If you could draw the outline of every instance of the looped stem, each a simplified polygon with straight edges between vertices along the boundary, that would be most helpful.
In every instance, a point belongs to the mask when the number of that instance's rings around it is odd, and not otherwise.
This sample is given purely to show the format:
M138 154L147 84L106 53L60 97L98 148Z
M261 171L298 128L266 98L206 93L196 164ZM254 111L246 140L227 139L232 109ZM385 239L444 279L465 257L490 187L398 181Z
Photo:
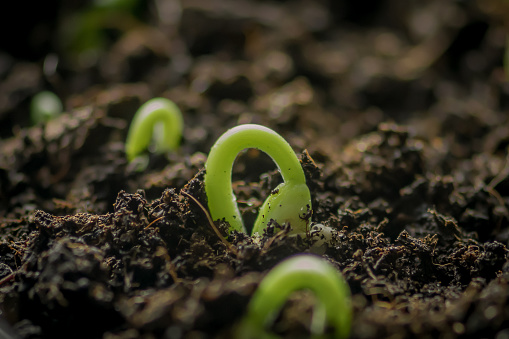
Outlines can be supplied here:
M309 190L306 185L305 175L298 159L290 145L278 134L272 130L263 126L252 124L244 124L231 129L224 133L217 141L210 151L206 164L205 188L208 199L208 206L213 220L224 219L230 223L230 230L245 231L244 225L237 205L231 182L233 164L239 152L247 148L256 148L266 153L274 160L280 171L284 182L277 187L261 208L253 230L260 233L271 218L281 224L289 221L294 229L305 229L309 221L305 214L311 209L311 200Z
M239 337L250 338L266 338L273 337L265 331L274 321L290 294L297 290L308 289L316 296L317 304L314 310L311 328L311 332L315 337L324 335L326 323L335 328L334 338L347 338L350 330L352 314L349 287L339 271L322 258L312 255L297 255L282 262L272 269L264 278L249 303L247 313L239 327Z
M162 152L175 149L178 147L182 135L183 125L183 120L181 112L177 106L170 100L165 98L153 98L141 106L136 113L131 123L126 142L126 154L129 162L131 161L149 146L152 136L155 134L157 151ZM160 124L163 130L158 132L155 129Z

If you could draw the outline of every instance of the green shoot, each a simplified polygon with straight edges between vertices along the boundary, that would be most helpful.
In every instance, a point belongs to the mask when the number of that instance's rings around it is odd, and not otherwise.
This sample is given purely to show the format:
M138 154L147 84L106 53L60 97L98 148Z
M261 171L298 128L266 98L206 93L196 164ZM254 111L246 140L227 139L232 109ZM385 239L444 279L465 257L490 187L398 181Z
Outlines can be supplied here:
M108 42L108 31L114 31L121 34L138 25L139 23L136 17L136 12L142 3L140 0L94 0L88 2L81 10L63 19L60 25L60 32L61 36L59 40L65 56L78 65L87 67L95 63L103 50L107 48Z
M52 92L46 91L42 91L35 95L32 99L30 107L30 114L32 122L35 124L43 123L55 118L61 114L63 110L63 106L61 101L57 95Z
M335 269L332 265L320 257L312 255L297 255L280 263L271 270L261 282L249 303L247 313L238 327L238 337L247 338L278 338L273 334L269 334L266 329L272 325L290 294L297 290L308 289L316 296L317 304L314 310L310 328L313 337L324 337L327 324L334 328L334 338L347 338L350 331L352 313L349 287L339 271Z
M170 100L163 98L155 98L148 101L139 108L134 117L131 123L127 137L125 150L127 157L130 162L134 159L148 147L155 134L155 140L156 152L163 152L176 149L178 146L182 135L183 125L183 120L181 112L177 106ZM160 125L162 127L162 131L155 133Z
M204 180L206 193L208 198L208 206L213 220L224 219L230 224L229 232L234 230L246 232L236 201L232 188L232 167L238 153L247 148L256 148L266 153L274 160L280 171L284 182L276 187L261 207L253 229L253 233L262 233L271 219L275 220L278 224L290 223L294 233L306 233L309 222L311 207L311 199L303 170L295 153L285 139L272 130L263 126L251 124L236 126L224 133L216 142L210 152L205 166L206 172Z

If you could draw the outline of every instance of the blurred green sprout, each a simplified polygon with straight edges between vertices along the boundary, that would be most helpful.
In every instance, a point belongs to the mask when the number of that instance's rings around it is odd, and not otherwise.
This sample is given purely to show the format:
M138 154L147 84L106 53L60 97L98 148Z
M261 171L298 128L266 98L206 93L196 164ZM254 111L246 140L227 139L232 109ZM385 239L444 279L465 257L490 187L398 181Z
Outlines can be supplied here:
M292 233L302 233L307 232L312 210L310 194L302 167L294 151L284 138L272 130L260 125L247 124L234 127L223 134L212 147L205 165L206 171L204 180L209 210L213 220L225 220L230 224L229 232L234 231L246 232L242 218L240 214L232 188L232 166L239 152L247 148L256 148L268 154L274 161L278 167L284 181L273 190L260 209L253 228L252 233L262 233L269 221L273 220L280 224L289 223L292 228Z
M279 338L274 334L266 331L274 322L288 298L292 293L298 290L309 290L317 297L310 327L312 338L325 338L330 337L338 339L347 338L350 331L352 316L351 296L349 287L340 272L328 262L320 257L312 255L300 254L285 260L274 267L263 279L248 305L247 312L237 328L237 337L242 338ZM334 333L329 336L326 332L327 327L333 328Z
M155 148L155 152L160 153L176 149L179 145L182 136L183 126L183 121L182 114L178 107L171 100L164 98L154 98L149 100L140 107L134 116L129 129L126 141L125 150L128 161L131 162L145 150L148 148L152 140L154 140Z
M30 105L30 117L33 124L45 123L46 122L53 119L62 114L63 110L63 105L61 101L57 95L52 92L48 91L43 91L36 94L32 99Z
M94 0L86 7L75 13L64 18L60 28L61 37L60 38L64 54L74 62L81 64L89 64L93 63L101 52L106 48L108 39L108 31L124 32L137 24L136 12L142 2L138 0Z

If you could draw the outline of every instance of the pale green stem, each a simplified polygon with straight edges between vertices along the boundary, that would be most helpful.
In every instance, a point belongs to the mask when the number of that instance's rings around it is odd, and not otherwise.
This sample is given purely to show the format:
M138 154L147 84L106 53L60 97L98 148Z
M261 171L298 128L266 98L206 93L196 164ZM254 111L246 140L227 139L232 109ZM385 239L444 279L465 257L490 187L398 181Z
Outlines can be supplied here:
M324 329L323 323L334 327L335 333L334 338L347 338L350 330L352 314L349 287L338 270L322 258L312 255L297 255L280 263L270 271L262 281L249 303L247 313L240 325L238 335L247 338L268 338L274 336L267 333L266 329L273 323L290 294L298 290L306 289L311 291L316 297L318 304L318 312L314 312L313 318L312 334L316 337L323 335Z
M251 124L237 126L227 131L217 140L210 152L206 163L205 188L208 199L208 206L213 220L224 219L230 224L230 230L245 231L244 225L240 214L232 188L232 167L238 153L247 148L256 148L268 154L278 166L284 182L277 187L261 208L254 227L253 232L262 232L269 220L274 218L279 224L290 223L293 229L305 232L308 224L311 208L311 200L304 173L299 161L290 145L278 134L272 130L263 126Z
M148 147L154 135L154 129L160 123L163 127L163 133L156 138L154 138L156 142L156 148L158 152L163 152L176 149L178 146L182 135L183 125L183 120L181 112L177 106L170 100L163 98L155 98L148 101L139 108L134 117L131 123L126 142L126 154L129 162L131 161Z

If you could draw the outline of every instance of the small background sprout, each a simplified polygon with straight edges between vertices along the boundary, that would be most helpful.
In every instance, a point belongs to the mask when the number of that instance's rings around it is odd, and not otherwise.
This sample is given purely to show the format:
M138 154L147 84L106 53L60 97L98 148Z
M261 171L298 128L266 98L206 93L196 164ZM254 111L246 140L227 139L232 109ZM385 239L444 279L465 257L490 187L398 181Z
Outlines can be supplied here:
M177 106L170 100L165 98L153 98L141 106L135 114L130 126L126 142L126 146L125 150L127 157L130 162L145 150L153 138L157 152L163 152L176 149L178 146L182 135L183 127L183 120L181 112Z
M42 91L35 95L32 99L30 107L30 116L33 123L36 124L43 123L53 119L61 114L63 110L63 105L61 101L57 95L52 92L48 91Z
M65 18L61 24L60 31L61 35L59 41L64 54L78 67L93 65L111 42L111 35L112 31L116 31L115 35L121 35L131 29L140 24L137 15L139 8L143 3L138 0L93 0L84 4L82 10L71 16Z
M274 160L280 171L284 182L277 186L261 207L253 228L252 233L262 233L268 222L272 219L280 224L290 223L294 233L306 233L310 218L311 204L311 198L302 167L294 151L284 138L272 130L263 126L252 124L245 124L233 128L224 133L216 142L210 152L205 166L206 170L204 181L208 202L208 206L213 220L224 219L230 223L230 232L234 230L246 232L236 201L232 188L232 167L238 153L247 148L256 148L266 153Z
M341 339L348 337L351 325L352 314L350 290L341 273L325 260L317 256L311 255L297 255L282 262L273 268L264 278L249 303L247 311L238 328L238 337L247 338L278 338L273 334L268 333L266 329L272 325L290 294L297 290L308 289L315 294L317 302L313 314L310 330L314 338L325 338L327 324L335 329L332 337Z
M509 32L506 38L505 50L504 57L504 67L507 79L508 81L509 79Z

